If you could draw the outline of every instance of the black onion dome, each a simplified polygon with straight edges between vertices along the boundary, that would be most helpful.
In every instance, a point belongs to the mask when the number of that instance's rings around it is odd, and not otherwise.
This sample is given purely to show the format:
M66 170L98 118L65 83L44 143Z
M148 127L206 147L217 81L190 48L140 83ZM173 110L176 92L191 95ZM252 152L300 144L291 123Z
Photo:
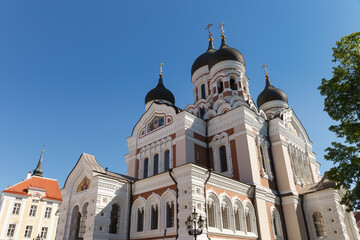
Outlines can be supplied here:
M280 89L276 88L270 83L269 78L270 77L266 76L266 85L264 89L259 95L257 99L257 106L259 107L264 104L270 101L277 100L286 101L284 102L288 103L288 99L286 94Z
M171 91L166 88L165 87L162 80L162 75L159 75L159 81L156 87L148 92L145 98L145 104L153 100L165 100L173 104L173 105L175 104L175 100L174 96Z
M213 45L213 39L211 38L209 38L209 43L208 50L204 53L199 56L194 62L191 69L191 76L197 70L202 67L208 65L209 59L210 57L216 50Z
M209 70L216 64L220 62L228 60L232 60L237 61L241 63L245 66L245 61L244 57L241 52L234 48L229 47L226 42L225 37L226 36L222 36L221 38L222 40L221 47L213 54L211 56L208 64Z

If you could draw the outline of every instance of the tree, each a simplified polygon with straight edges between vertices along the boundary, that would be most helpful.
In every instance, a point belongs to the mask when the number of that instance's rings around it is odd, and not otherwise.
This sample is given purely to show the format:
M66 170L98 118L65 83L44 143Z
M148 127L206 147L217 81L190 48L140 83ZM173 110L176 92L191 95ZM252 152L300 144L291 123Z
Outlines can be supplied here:
M360 123L359 119L360 113L360 32L356 32L346 36L342 37L341 40L336 42L336 47L333 48L333 55L334 59L332 61L339 64L333 68L333 77L329 80L323 79L319 88L321 95L325 96L324 105L324 109L337 124L329 127L329 130L335 133L338 138L341 138L339 142L331 142L332 146L325 149L326 153L324 157L326 160L330 160L335 164L328 173L329 179L335 181L337 189L343 188L348 189L340 202L347 206L347 210L360 209Z

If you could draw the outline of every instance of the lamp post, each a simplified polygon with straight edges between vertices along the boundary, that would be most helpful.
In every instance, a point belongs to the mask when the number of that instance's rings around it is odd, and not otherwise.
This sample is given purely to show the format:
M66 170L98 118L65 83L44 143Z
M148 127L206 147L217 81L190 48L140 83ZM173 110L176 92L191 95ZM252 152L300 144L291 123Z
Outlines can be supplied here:
M203 221L201 214L199 218L198 215L199 215L196 211L195 207L194 206L194 210L191 214L187 219L186 224L189 235L190 235L194 236L195 240L197 239L197 236L202 234L204 225L204 219Z

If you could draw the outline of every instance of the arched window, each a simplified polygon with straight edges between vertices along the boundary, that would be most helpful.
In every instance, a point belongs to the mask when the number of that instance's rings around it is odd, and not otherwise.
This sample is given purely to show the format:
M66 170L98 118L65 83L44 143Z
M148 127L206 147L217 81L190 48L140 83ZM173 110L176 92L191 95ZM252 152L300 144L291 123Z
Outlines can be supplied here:
M208 223L209 227L215 227L215 209L214 209L215 207L213 202L208 202L207 207L208 205Z
M159 229L158 228L158 216L159 212L158 211L158 205L156 204L151 206L151 230Z
M244 216L244 212L243 207L240 201L237 200L234 205L234 210L235 226L235 230L238 231L244 231L243 222Z
M142 207L140 208L138 208L137 211L137 232L139 232L143 231L144 221L144 208Z
M326 236L325 227L325 226L322 214L319 212L314 212L312 218L313 216L313 219L316 235L318 237Z
M223 83L220 79L217 83L217 86L218 94L222 93L224 89L223 84Z
M230 80L230 86L231 90L237 90L237 86L236 82L232 77Z
M200 107L199 110L199 117L202 118L203 118L205 113L205 109L202 107Z
M226 202L223 202L221 205L221 209L222 221L223 229L230 229L230 226L229 221L230 223L229 214L229 207Z
M246 229L249 234L249 232L252 233L257 234L256 224L256 220L255 213L253 206L249 203L247 203L245 207L245 215Z
M272 226L273 234L274 239L281 239L283 238L283 234L282 231L280 215L278 211L275 207L271 207L270 214Z
M174 203L172 200L171 202L167 202L166 205L166 228L170 228L174 227L174 213L175 215L174 209L175 211L174 207Z
M264 151L263 146L260 146L260 148L259 155L261 156L259 156L262 163L262 166L265 171L266 171L266 164L264 156Z
M202 84L201 87L201 97L202 99L206 99L205 84Z
M220 171L222 172L226 172L228 169L227 162L226 149L227 148L223 145L219 147L220 163Z
M159 155L157 154L155 154L153 160L153 175L154 175L158 174L159 160Z
M119 205L113 203L110 218L110 220L109 233L114 234L118 234L119 225L120 215L120 209Z
M165 150L164 153L164 171L168 171L170 166L170 152L169 150Z
M143 178L147 178L148 176L148 158L145 158L144 161L143 176Z
M248 232L251 232L252 229L251 224L251 217L249 211L246 211L245 214L246 223L246 227Z
M79 206L75 206L73 209L71 216L70 232L69 239L73 240L74 239L78 239L79 235L80 226L81 214L79 210Z

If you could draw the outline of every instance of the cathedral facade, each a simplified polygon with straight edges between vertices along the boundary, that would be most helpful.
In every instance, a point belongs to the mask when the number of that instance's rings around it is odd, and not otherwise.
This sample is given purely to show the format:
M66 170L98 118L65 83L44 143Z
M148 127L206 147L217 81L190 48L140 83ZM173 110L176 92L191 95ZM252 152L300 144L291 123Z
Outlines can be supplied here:
M158 85L145 96L145 112L134 126L131 136L127 138L129 152L126 156L127 172L123 175L108 171L99 165L94 156L83 153L70 174L62 190L63 201L60 207L60 217L56 239L194 239L189 233L188 219L195 211L202 229L196 239L287 239L291 240L316 239L360 239L353 215L346 213L340 201L343 192L334 190L334 183L320 175L320 166L312 149L312 144L305 129L289 104L286 93L272 85L265 68L265 88L257 98L256 105L250 94L249 81L245 71L245 60L240 51L229 46L222 31L220 48L216 50L210 34L208 50L199 56L192 65L191 78L193 86L194 102L183 109L176 108L174 95L164 86L162 72L159 76Z

